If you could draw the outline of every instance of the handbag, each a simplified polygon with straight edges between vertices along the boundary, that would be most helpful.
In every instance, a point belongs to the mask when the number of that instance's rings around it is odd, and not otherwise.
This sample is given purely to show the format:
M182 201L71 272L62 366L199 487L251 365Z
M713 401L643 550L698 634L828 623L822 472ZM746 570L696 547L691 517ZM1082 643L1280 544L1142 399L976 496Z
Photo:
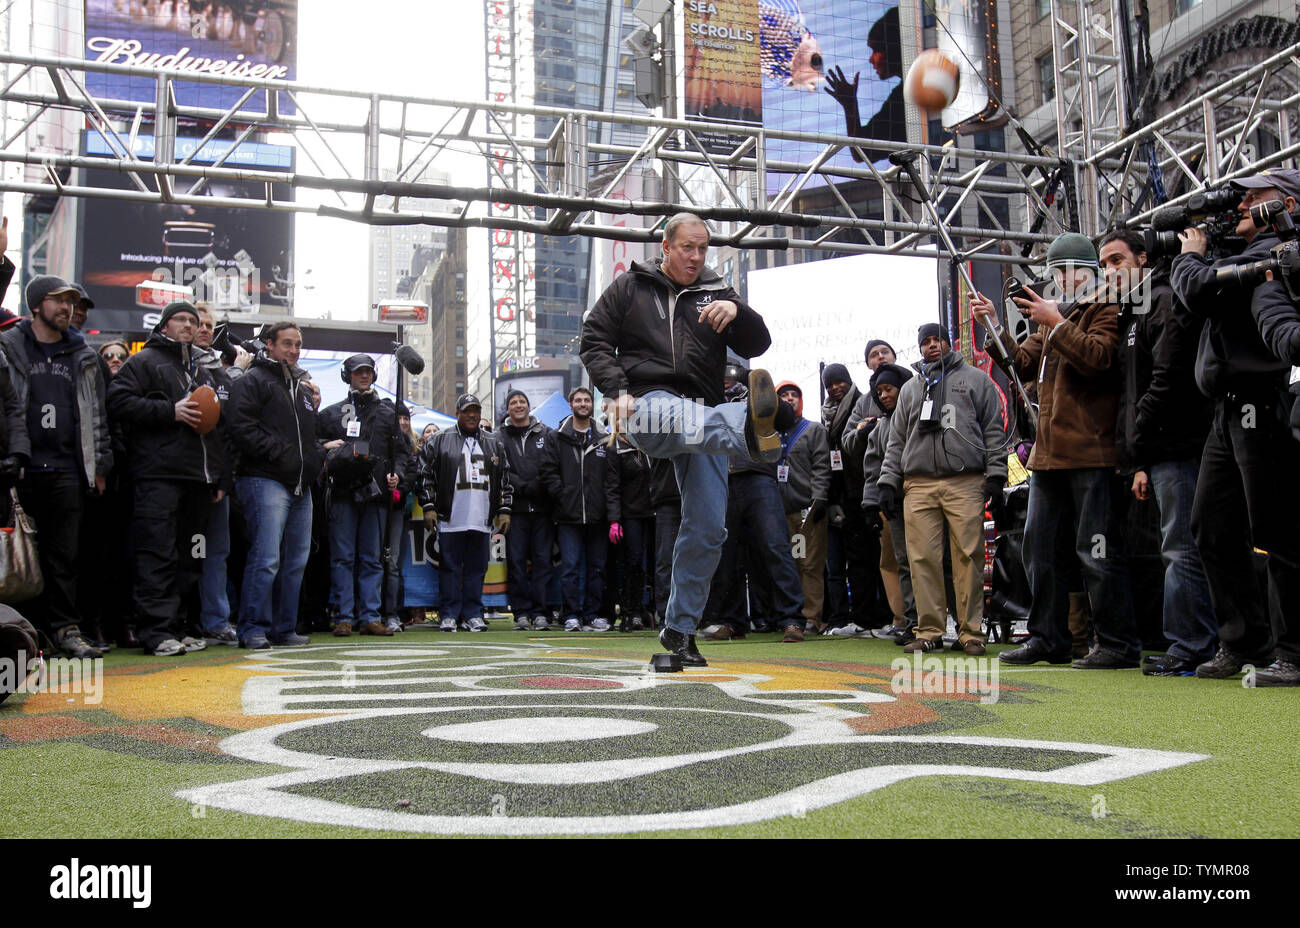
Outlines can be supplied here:
M16 490L10 488L13 515L13 526L0 528L0 603L17 603L34 598L42 592L44 584L38 558L35 524L22 508Z

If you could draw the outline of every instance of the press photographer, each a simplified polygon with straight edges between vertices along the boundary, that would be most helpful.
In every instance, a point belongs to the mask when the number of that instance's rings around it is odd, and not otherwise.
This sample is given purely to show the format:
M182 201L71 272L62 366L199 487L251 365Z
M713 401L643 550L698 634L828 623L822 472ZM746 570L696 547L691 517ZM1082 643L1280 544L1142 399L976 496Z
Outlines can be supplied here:
M1247 663L1264 668L1255 673L1256 685L1300 685L1300 556L1295 530L1300 492L1293 478L1300 466L1300 446L1290 438L1287 421L1292 398L1287 389L1291 364L1270 350L1250 309L1254 292L1249 275L1232 271L1268 259L1281 240L1272 227L1260 228L1250 213L1252 207L1278 199L1292 215L1300 201L1300 171L1278 168L1233 182L1243 193L1238 205L1241 217L1234 231L1247 242L1243 252L1213 261L1206 257L1209 242L1203 229L1191 227L1182 234L1182 253L1172 262L1171 279L1176 294L1202 325L1195 364L1196 384L1215 404L1211 428L1204 452L1193 506L1192 527L1202 559L1220 627L1220 647L1214 659L1196 668L1199 677L1226 678L1240 672ZM1267 570L1270 590L1267 607L1255 577L1252 546L1268 552Z

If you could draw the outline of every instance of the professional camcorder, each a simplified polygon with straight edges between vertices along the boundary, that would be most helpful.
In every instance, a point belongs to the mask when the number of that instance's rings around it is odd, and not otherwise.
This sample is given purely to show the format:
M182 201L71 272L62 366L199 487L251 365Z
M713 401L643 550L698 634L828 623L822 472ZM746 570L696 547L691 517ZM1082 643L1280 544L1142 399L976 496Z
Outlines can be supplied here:
M1288 213L1282 200L1270 200L1252 207L1250 211L1251 218L1257 228L1271 227L1282 241L1272 249L1271 257L1253 263L1220 268L1215 275L1220 283L1231 283L1241 288L1253 288L1267 280L1266 274L1271 271L1274 278L1282 282L1292 300L1300 301L1300 243L1297 239L1297 230L1293 217Z
M1195 194L1180 205L1160 209L1153 214L1151 228L1142 231L1149 260L1180 254L1182 246L1179 234L1189 227L1203 224L1210 243L1210 251L1221 258L1237 251L1231 240L1236 238L1234 233L1240 217L1237 207L1241 200L1242 192L1229 188Z

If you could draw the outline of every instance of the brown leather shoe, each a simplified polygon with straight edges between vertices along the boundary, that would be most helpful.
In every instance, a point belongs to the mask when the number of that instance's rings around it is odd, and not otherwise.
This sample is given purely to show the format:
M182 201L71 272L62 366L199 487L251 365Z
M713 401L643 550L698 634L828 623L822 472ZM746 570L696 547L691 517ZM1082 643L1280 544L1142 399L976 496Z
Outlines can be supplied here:
M802 642L806 639L802 627L798 624L792 623L787 625L784 630L783 643L793 643Z
M976 639L969 639L962 647L963 652L969 656L984 656L986 653L986 648L984 644Z
M353 629L351 621L341 621L334 624L332 634L336 637L347 637L351 636Z
M738 634L733 627L728 624L722 623L715 630L701 636L703 640L716 641L739 639L746 637L742 634Z
M362 626L360 630L360 635L369 635L390 637L394 634L393 630L382 622L378 621L371 621Z

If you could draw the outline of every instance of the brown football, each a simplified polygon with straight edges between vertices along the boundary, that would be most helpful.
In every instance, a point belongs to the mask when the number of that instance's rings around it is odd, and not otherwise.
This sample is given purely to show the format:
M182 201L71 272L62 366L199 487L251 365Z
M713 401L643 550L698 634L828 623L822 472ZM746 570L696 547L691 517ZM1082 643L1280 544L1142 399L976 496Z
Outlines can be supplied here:
M960 70L951 58L938 49L927 49L920 53L909 70L904 83L904 100L927 111L937 112L952 104L960 87Z
M211 386L203 385L196 388L188 398L199 406L200 422L194 427L197 434L204 435L212 431L216 426L220 417L220 402Z

